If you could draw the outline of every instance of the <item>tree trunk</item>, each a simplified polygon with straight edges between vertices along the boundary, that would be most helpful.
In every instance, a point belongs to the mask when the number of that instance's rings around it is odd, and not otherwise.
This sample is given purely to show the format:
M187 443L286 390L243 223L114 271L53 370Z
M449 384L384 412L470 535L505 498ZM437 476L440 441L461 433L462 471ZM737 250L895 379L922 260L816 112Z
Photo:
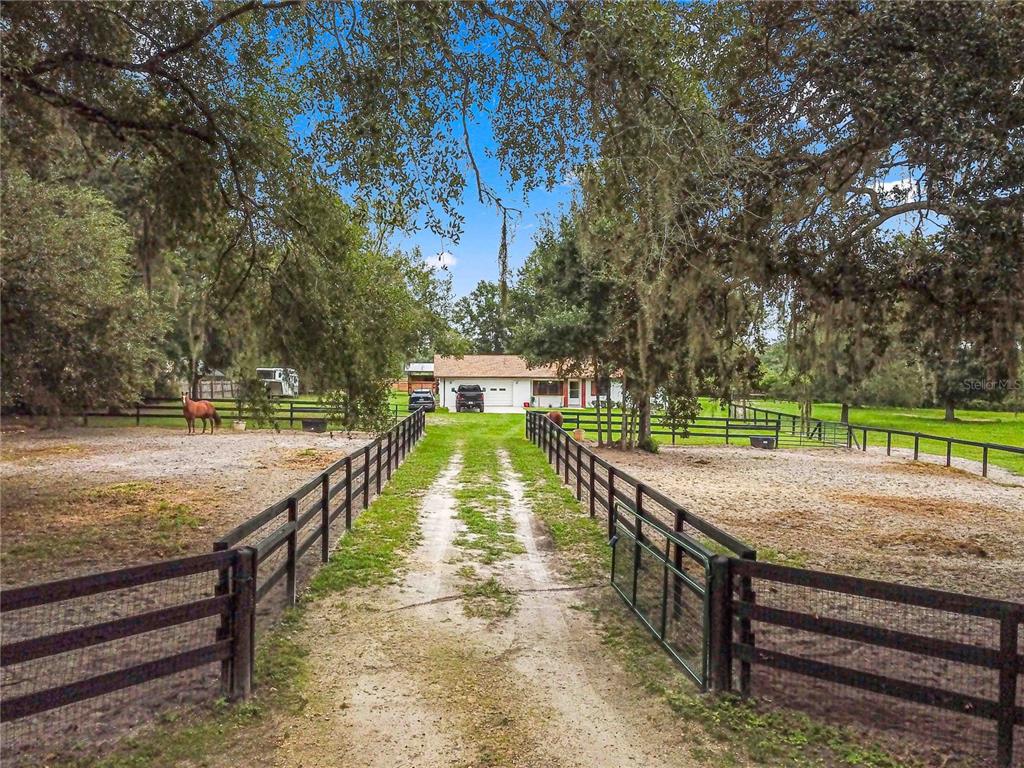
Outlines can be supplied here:
M651 439L651 405L649 396L644 395L640 402L639 418L639 422L637 438L637 444L646 448Z
M188 357L188 368L187 372L189 385L189 395L192 400L198 399L198 384L200 376L199 371L199 360L194 356Z
M605 412L606 416L606 427L607 443L610 447L612 443L612 429L613 407L610 397L611 387L611 379L609 375L607 378L608 386L608 393Z
M946 400L945 405L945 413L944 420L948 422L955 421L955 402L951 400Z
M621 450L625 451L627 446L627 414L625 398L626 398L626 386L627 380L624 373L622 383L623 391L622 389L623 400L621 417L619 446Z
M841 413L840 422L844 424L849 424L849 405L846 401L841 404Z

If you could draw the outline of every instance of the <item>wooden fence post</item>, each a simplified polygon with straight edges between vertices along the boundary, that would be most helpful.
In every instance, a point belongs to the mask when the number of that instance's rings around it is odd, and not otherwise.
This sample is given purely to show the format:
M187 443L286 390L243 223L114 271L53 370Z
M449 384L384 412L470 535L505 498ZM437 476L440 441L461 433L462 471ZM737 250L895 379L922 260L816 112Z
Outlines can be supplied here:
M294 424L294 401L289 401L289 429L293 428Z
M914 459L916 462L919 458L919 450L920 434L915 432L914 441Z
M582 463L581 459L582 453L582 446L578 443L576 443L576 496L578 501L582 501Z
M226 697L230 697L232 689L232 659L224 659L221 664L221 693ZM231 589L230 579L231 575L230 568L226 567L218 571L218 579L214 592L215 597L229 594ZM221 615L219 628L216 633L216 640L225 640L232 636L232 617L226 613ZM226 541L216 541L213 546L214 552L227 550L229 547Z
M232 582L232 590L234 597L231 622L232 636L231 677L229 696L231 700L247 699L251 694L254 659L254 615L256 602L255 591L256 550L251 547L243 547L237 551Z
M732 595L733 591L731 561L728 557L716 555L711 560L710 611L710 684L712 689L719 692L730 692L732 687Z
M364 459L363 476L363 510L369 507L369 474L370 454L369 447L364 447L363 452Z
M350 531L352 524L352 462L351 455L345 457L345 485L346 489L345 510L345 528Z
M862 451L865 452L867 451L868 435L868 431L865 427L862 432Z
M288 521L294 526L288 535L287 542L286 585L287 601L289 606L294 606L296 602L296 569L297 539L298 535L297 526L297 498L293 496L288 498Z
M322 500L321 521L321 538L322 562L327 563L329 559L330 548L329 539L329 501L330 479L329 475L326 471L322 476L321 483L321 496Z
M997 765L1001 768L1011 766L1016 712L1017 668L1017 653L1019 633L1019 624L1022 618L1016 611L1008 610L1002 614L1000 625L1000 638L999 699L997 727Z
M610 463L608 469L608 535L609 539L613 538L615 533L614 509L615 505L614 468Z
M989 448L986 444L983 448L983 461L982 459L983 467L983 477L987 477L988 473L988 460Z
M376 487L376 495L380 495L381 491L382 473L382 441L379 436L376 441L377 445L376 472L375 471Z
M945 466L951 466L951 457L952 441L948 440L947 439L946 455L946 459Z
M589 464L588 487L589 511L590 518L595 518L595 457L593 453L589 451Z
M751 663L747 661L741 661L740 670L740 692L743 697L749 697L751 689ZM752 579L748 576L740 576L740 599L745 602L752 603L756 601L756 594L752 587ZM741 618L739 631L741 643L752 646L755 644L755 634L752 629L750 618ZM744 559L756 560L756 553L744 555Z
M564 475L564 483L568 486L569 480L569 464L570 446L568 433L563 429L561 432L564 437L563 471Z
M140 411L140 405L136 402L135 409L135 422L136 426L139 426L141 422Z

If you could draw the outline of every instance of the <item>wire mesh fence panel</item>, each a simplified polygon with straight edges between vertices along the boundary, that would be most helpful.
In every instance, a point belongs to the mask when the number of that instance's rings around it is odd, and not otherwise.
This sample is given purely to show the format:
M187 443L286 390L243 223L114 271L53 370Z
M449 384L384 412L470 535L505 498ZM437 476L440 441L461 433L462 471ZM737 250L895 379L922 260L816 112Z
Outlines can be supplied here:
M694 670L701 669L704 663L705 647L706 607L705 596L696 590L677 574L670 570L669 576L667 612L664 639L674 652L689 668Z
M633 604L634 608L655 634L661 636L663 618L665 606L665 574L664 559L658 555L653 543L649 544L652 537L645 533L644 542L635 548L636 566L636 581Z
M751 579L756 598L753 626L757 655L766 663L754 663L751 684L752 695L850 727L894 751L949 765L997 765L997 724L991 713L1000 699L999 670L994 664L1000 648L1000 619L818 588L755 578ZM1024 747L1018 747L1012 766L1024 765ZM741 608L737 616L750 614ZM738 590L734 598L742 604Z
M133 726L148 722L172 707L210 702L220 695L221 660L214 658L198 667L16 719L1 724L4 765L43 765L51 755L71 755L83 744L97 744L117 738ZM216 641L222 618L219 613L182 623L11 664L0 669L0 695L7 706L26 696L65 688L99 676L112 676L120 671L209 646ZM209 600L215 596L220 575L214 570L122 589L118 589L6 612L1 617L5 657L9 657L14 643L69 632L67 637L56 640L56 647L72 645L97 625L109 625L121 620Z

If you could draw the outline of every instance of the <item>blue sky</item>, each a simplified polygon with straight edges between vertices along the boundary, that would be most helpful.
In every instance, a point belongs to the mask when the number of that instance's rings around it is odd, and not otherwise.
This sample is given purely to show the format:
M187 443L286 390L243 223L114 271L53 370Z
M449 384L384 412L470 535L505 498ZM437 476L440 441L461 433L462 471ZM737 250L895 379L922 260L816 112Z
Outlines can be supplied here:
M480 203L474 176L469 170L467 161L467 186L457 207L463 217L462 234L457 242L443 238L425 229L392 237L393 244L406 250L418 246L425 258L432 259L444 253L455 296L465 296L482 280L496 280L498 276L498 255L501 231L501 215L494 204ZM509 268L513 277L530 252L535 234L542 225L545 216L553 216L570 203L576 185L572 180L564 181L550 189L536 189L525 195L521 185L512 185L493 156L494 141L488 125L478 120L470 125L470 139L482 181L507 207L521 210L523 214L509 214Z
M453 279L453 288L457 297L469 293L480 280L496 280L498 276L498 254L501 230L501 215L493 205L485 205L478 202L474 184L464 194L459 208L465 220L462 234L457 244L425 230L393 238L394 245L407 249L418 245L425 257L435 257L442 253L451 255L444 260L452 263L447 268ZM508 206L521 209L523 214L510 219L509 267L513 276L525 260L532 246L533 236L541 225L545 214L552 215L567 204L571 197L570 185L561 185L550 191L534 190L525 200L520 190L511 190L497 168L485 175L485 180Z

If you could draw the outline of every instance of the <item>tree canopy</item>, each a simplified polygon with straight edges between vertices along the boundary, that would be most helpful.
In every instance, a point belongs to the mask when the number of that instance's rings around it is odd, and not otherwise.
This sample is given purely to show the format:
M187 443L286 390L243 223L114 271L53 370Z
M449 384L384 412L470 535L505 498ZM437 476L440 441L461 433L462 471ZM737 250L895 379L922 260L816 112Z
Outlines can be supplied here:
M973 365L987 376L1019 372L1024 306L1021 236L1024 111L1024 2L879 3L833 2L682 4L671 2L302 2L247 1L202 3L30 3L7 7L3 27L3 161L40 183L98 194L112 204L127 230L137 270L128 280L170 311L173 322L161 341L170 361L186 357L193 377L200 360L240 361L266 355L308 367L310 380L351 400L380 401L383 379L404 355L466 348L449 326L450 289L408 255L387 248L392 233L420 226L457 237L460 199L467 189L507 216L510 200L483 177L473 127L483 125L504 176L527 191L577 177L581 187L574 208L542 234L518 286L506 298L504 273L495 298L485 283L459 307L478 349L522 348L537 360L620 370L640 414L638 441L643 442L651 399L660 388L686 412L699 388L727 396L748 386L769 325L784 327L795 377L826 379L841 398L869 376L895 342L934 366Z

